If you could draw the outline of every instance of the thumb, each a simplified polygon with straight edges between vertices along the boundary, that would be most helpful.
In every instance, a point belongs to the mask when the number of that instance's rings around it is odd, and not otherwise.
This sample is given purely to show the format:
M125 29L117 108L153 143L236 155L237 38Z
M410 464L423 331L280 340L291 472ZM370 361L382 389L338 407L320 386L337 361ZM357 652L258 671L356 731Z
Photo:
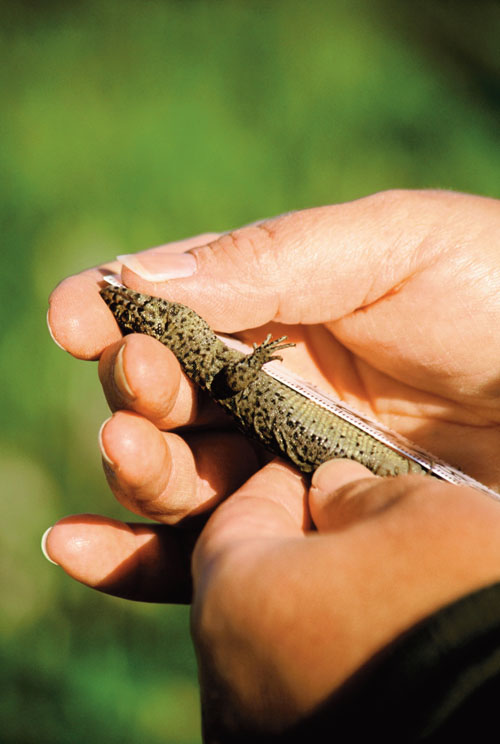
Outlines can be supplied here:
M268 220L227 233L201 246L192 248L181 256L154 250L123 258L123 281L133 289L185 304L194 308L216 331L233 332L275 321L288 324L326 322L337 319L379 298L415 270L415 253L422 257L422 244L436 222L436 208L426 208L427 201L431 205L439 199L439 195L422 192L386 192L344 204L300 211Z
M319 532L333 532L340 531L386 510L400 499L408 488L406 480L401 478L394 479L377 477L362 465L352 460L339 459L325 462L313 473L309 495L309 508L312 519Z
M292 538L301 537L309 526L309 516L306 503L307 495L307 486L304 477L293 468L276 458L255 474L216 510L209 519L197 542L193 556L192 567L195 584L198 584L217 557L227 555L241 547L246 551L248 546L251 554L258 555L258 546L265 547Z

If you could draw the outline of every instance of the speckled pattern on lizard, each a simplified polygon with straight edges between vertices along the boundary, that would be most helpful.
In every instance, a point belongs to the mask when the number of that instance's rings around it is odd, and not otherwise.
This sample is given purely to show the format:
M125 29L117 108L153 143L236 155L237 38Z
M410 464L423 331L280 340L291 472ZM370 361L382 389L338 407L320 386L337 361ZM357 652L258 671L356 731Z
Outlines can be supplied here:
M286 336L273 341L269 336L248 355L230 348L220 340L205 321L191 309L181 304L143 294L124 287L106 286L99 292L110 308L124 333L144 333L157 339L174 353L188 377L205 391L235 419L239 428L247 435L257 440L269 450L289 461L304 473L311 473L322 463L333 458L349 458L360 462L377 475L392 476L408 473L428 473L419 464L404 457L376 439L265 373L261 367L268 361L281 358L275 353L293 344L284 343Z

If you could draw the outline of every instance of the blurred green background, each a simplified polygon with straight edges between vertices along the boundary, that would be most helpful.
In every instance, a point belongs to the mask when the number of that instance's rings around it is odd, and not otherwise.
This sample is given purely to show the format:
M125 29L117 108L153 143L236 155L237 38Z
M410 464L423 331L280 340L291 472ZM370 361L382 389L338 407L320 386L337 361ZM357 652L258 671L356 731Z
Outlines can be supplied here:
M3 425L0 436L1 529L0 696L1 739L5 744L102 742L199 743L198 690L186 608L133 604L99 595L73 582L41 557L39 536L56 519L71 512L90 511L123 518L126 514L111 498L101 472L96 433L107 412L93 363L76 362L51 343L45 323L48 293L61 278L105 259L203 231L222 230L288 210L351 199L390 187L441 187L499 196L500 6L494 2L424 2L285 0L252 2L128 0L30 2L1 2L0 218L2 247L0 351Z

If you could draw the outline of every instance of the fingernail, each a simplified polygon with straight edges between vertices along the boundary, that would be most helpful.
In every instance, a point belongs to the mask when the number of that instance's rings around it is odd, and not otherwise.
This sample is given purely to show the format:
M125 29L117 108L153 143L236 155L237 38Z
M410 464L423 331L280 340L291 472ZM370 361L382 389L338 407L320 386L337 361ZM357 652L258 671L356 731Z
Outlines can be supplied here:
M121 347L116 357L114 367L114 380L120 392L125 396L133 400L136 396L131 388L124 371L123 357L125 348L125 342Z
M51 337L53 341L58 347L64 351L66 351L62 345L58 342L53 333L49 322L49 318L50 308L47 312L46 319L48 330Z
M188 277L192 275L196 272L197 266L196 259L194 255L190 253L152 253L131 254L118 256L117 259L126 267L146 280L156 282Z
M382 479L358 463L348 460L332 461L320 466L313 476L310 492L310 507L313 520L319 530L338 530L375 515L392 505L400 497L393 484L398 479Z
M104 421L99 430L98 437L98 441L100 450L103 458L106 463L113 469L115 465L107 453L104 447L102 436L103 430L106 425L111 419L113 417L110 417Z
M41 549L43 554L48 561L55 565L59 565L58 563L51 558L48 554L46 547L47 539L49 534L52 529L51 525L44 533L41 539Z
M312 487L318 492L331 493L333 489L337 490L351 482L363 478L377 477L361 464L354 461L346 459L339 459L325 462L314 472L311 483Z

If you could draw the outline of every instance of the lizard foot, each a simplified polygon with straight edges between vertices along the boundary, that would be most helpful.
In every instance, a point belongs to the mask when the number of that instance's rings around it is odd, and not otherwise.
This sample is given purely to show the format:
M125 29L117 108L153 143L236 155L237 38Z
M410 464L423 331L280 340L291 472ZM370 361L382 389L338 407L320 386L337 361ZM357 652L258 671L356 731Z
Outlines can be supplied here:
M256 379L263 365L270 361L277 360L283 360L281 356L275 354L275 352L296 345L292 342L284 343L286 336L273 340L270 333L261 345L254 344L253 351L236 362L227 365L221 369L214 379L211 387L212 393L219 398L225 398L240 392Z

